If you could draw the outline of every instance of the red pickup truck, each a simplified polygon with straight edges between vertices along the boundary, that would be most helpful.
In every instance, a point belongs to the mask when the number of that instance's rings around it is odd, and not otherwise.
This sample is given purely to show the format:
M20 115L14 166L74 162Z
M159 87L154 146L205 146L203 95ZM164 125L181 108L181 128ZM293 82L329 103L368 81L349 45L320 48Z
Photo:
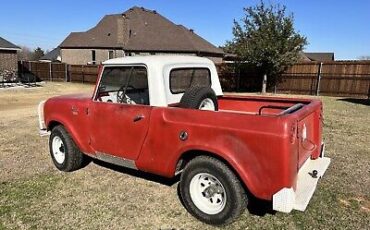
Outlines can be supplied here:
M127 57L109 60L102 64L93 95L73 95L53 97L39 104L39 122L41 135L50 135L49 144L51 157L58 170L69 172L83 167L92 158L170 178L180 174L179 193L185 207L194 216L207 224L220 225L230 223L244 211L250 194L258 198L271 201L274 210L289 213L294 209L304 211L316 188L318 179L322 177L330 163L330 159L324 156L324 145L322 141L322 128L323 110L321 101L313 99L303 99L251 96L227 96L223 95L215 66L210 60L198 57L176 56L149 56L145 57Z

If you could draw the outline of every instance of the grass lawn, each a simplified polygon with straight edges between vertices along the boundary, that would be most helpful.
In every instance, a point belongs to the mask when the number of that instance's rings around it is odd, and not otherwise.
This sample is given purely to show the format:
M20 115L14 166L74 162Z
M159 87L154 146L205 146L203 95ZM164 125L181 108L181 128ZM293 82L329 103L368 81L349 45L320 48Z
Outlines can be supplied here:
M132 175L124 170L115 170L92 163L84 169L71 173L59 173L52 164L48 150L47 138L38 137L37 118L37 106L38 102L51 96L69 93L84 92L92 92L94 86L68 83L46 83L41 87L25 89L0 89L0 229L176 229L213 229L213 227L201 223L188 214L177 197L177 184L167 185ZM305 212L294 211L290 214L276 213L267 213L260 215L251 214L247 211L235 222L223 229L370 229L370 104L361 104L365 101L346 101L339 98L321 97L325 107L324 136L326 144L326 155L332 158L332 163L323 179L319 183L318 188Z

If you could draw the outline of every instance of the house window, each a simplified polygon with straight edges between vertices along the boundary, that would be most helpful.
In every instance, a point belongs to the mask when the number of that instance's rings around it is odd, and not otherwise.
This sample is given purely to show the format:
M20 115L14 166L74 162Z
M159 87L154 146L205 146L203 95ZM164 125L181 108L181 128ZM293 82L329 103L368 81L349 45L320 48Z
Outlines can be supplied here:
M113 59L114 57L114 51L110 50L109 52L108 50L108 59Z
M92 64L95 64L96 62L96 51L94 50L91 51L92 57Z

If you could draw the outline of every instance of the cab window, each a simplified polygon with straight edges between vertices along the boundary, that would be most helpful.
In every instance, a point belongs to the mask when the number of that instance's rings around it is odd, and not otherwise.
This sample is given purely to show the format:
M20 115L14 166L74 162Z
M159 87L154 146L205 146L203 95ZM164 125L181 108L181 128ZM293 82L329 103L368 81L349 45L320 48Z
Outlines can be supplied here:
M96 99L97 101L113 103L139 104L146 105L150 105L149 98L148 79L147 75L147 71L145 67L141 66L126 66L122 67L105 67L102 75L97 94Z

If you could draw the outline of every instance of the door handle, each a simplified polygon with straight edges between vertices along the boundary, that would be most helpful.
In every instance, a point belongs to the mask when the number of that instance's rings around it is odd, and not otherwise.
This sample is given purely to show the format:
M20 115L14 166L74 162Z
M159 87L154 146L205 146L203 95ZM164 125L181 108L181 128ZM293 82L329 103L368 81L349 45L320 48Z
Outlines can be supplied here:
M145 118L145 116L143 115L138 115L133 118L133 122L137 122Z

